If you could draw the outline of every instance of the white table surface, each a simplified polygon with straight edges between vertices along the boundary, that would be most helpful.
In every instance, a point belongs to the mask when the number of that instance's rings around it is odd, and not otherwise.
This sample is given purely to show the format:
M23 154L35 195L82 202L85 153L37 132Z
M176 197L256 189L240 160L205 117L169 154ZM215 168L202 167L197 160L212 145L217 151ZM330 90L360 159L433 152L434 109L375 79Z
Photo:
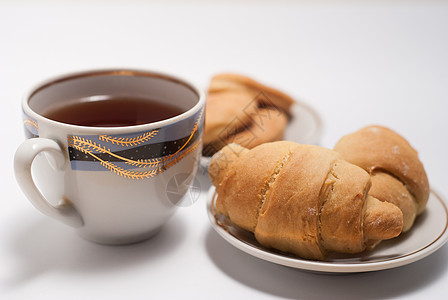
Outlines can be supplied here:
M448 191L446 172L448 165L448 4L441 1L299 1L294 4L290 1L227 1L225 5L202 1L187 2L176 1L10 1L0 2L0 83L2 148L0 147L2 196L0 210L0 299L253 299L288 298L311 299L445 299L448 292L448 248L447 244L430 256L407 266L384 271L344 275L325 275L305 272L263 261L234 248L214 232L209 223L205 208L205 193L209 184L206 177L199 178L203 194L195 204L180 209L157 237L142 243L119 247L103 246L84 241L69 228L46 217L32 207L16 184L12 169L12 160L16 148L24 139L21 118L20 100L25 91L39 81L58 74L77 70L118 66L162 70L190 78L205 88L212 74L223 71L239 72L270 84L313 106L325 121L320 146L332 147L341 136L369 124L381 124L392 128L405 136L418 151L426 169L432 187L446 198Z

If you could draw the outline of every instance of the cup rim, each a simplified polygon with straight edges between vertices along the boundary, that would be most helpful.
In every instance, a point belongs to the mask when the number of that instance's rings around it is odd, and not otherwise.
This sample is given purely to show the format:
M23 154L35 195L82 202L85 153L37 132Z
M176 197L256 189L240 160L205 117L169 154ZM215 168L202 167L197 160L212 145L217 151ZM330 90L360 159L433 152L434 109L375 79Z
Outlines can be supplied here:
M90 69L66 73L46 79L36 84L25 93L22 99L22 109L28 116L38 121L42 120L51 124L78 131L89 132L93 131L98 132L116 134L154 129L168 126L190 117L199 111L205 104L206 99L204 91L197 85L189 80L173 74L156 70L129 68L103 68L101 69ZM136 75L152 77L156 77L172 81L176 83L181 84L193 91L198 97L197 103L194 106L180 114L170 118L159 121L137 125L125 126L113 126L109 127L76 125L53 120L42 115L33 110L29 105L29 101L32 96L39 91L54 84L65 81L88 76L97 76L103 74L132 76Z

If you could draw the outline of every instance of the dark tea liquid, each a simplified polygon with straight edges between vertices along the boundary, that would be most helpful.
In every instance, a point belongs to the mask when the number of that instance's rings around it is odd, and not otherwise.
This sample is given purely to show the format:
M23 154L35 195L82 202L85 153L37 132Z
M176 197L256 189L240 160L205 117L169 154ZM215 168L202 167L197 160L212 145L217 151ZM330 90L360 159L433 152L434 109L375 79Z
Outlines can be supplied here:
M183 112L180 108L151 100L143 98L132 98L119 97L93 101L88 99L81 99L60 107L49 108L43 115L50 119L61 122L75 125L99 127L106 127L129 126L145 124L163 120L179 115Z

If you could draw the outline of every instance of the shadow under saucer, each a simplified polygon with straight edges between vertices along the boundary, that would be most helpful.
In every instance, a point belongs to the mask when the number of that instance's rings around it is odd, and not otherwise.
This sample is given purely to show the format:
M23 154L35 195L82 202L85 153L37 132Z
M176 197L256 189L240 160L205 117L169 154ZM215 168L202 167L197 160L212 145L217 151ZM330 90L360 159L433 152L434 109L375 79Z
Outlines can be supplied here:
M447 244L433 254L417 262L398 268L366 273L329 274L309 272L279 265L252 256L232 246L219 236L211 227L205 239L205 247L212 262L221 270L230 277L239 282L268 294L288 298L323 299L376 299L391 298L410 293L432 283L443 277L443 273L447 272L448 264L446 257L448 250Z

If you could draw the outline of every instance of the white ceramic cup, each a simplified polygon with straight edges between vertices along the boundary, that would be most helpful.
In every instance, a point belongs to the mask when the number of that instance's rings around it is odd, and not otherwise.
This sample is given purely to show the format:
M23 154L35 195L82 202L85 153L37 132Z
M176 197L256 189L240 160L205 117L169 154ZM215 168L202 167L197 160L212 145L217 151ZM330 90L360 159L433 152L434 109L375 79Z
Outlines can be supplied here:
M203 91L184 79L159 72L129 69L106 69L67 74L41 83L26 94L22 103L25 132L28 139L20 145L16 152L14 166L16 178L23 192L35 207L45 214L75 228L82 237L95 242L109 244L123 244L141 241L154 235L172 215L178 206L167 194L167 184L179 173L185 182L177 182L177 193L181 196L185 194L196 173L201 153L205 100ZM168 119L148 124L118 127L91 127L75 125L54 121L41 115L52 105L64 105L77 98L104 96L145 96L153 100L174 105L184 112Z

